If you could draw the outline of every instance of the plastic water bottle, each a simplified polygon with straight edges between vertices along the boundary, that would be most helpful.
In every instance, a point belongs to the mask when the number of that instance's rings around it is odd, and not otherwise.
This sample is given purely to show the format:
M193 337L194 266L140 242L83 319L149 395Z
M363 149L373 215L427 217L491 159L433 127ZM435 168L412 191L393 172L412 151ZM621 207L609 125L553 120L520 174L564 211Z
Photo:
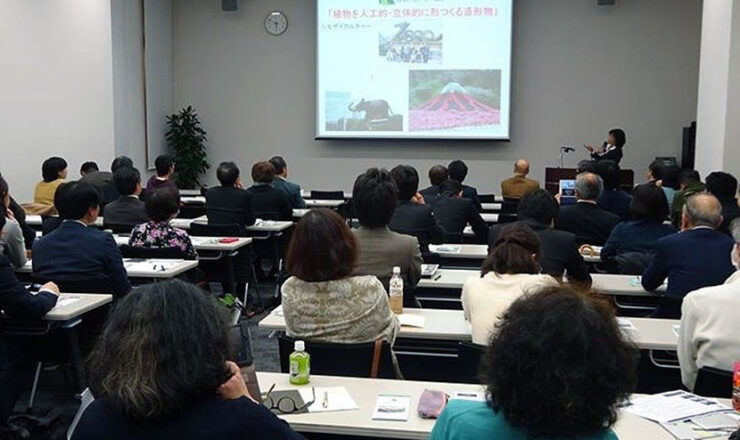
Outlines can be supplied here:
M391 309L395 314L399 315L403 313L403 280L401 277L400 267L396 266L393 269L393 275L391 279L390 278L389 289L390 303Z
M290 383L294 385L305 385L309 383L310 379L310 355L305 350L305 343L301 340L297 340L294 345L294 352L290 354L289 360L290 372L289 374L290 378Z

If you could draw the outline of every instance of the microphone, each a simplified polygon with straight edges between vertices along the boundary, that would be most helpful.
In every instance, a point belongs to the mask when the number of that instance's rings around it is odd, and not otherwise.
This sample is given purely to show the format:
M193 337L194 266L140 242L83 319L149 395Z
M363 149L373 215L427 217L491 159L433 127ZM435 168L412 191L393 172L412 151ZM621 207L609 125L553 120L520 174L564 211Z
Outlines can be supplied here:
M573 152L576 150L571 146L561 145L560 149L566 153Z

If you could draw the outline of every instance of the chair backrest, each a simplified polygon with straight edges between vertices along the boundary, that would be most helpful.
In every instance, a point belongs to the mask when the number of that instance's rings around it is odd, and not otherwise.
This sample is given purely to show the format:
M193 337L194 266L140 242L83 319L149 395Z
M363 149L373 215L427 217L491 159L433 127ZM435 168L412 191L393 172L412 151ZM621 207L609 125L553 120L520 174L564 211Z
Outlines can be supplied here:
M310 199L323 200L344 200L344 191L313 191L313 189L310 193Z
M272 221L280 220L280 216L277 212L271 211L255 211L255 217L259 219L266 220L274 220Z
M131 234L132 230L137 225L133 224L123 224L109 223L104 220L104 224L103 228L111 230L115 234Z
M654 318L665 319L680 319L682 311L681 312L683 298L664 295L659 300L659 305L653 316Z
M620 274L631 275L641 275L649 265L653 257L653 253L633 252L627 252L625 253L621 253L614 257L614 261Z
M178 218L184 218L188 219L197 218L206 215L207 211L205 205L182 205L179 211Z
M187 256L181 249L176 247L162 248L148 248L126 245L121 245L119 248L123 257L126 258L155 259L183 259Z
M516 216L517 212L519 203L518 199L514 201L505 201L501 203L501 210L500 212L504 214L515 214Z
M694 389L694 393L701 396L719 398L729 398L732 396L733 382L733 372L710 367L702 367L698 372Z
M460 342L458 348L459 370L461 382L466 383L480 383L480 367L482 360L487 348L486 346L469 342Z
M85 279L81 278L72 279L58 278L51 279L38 277L34 274L33 279L35 283L42 284L52 281L56 283L62 292L75 293L102 293L113 294L113 287L109 277L98 277Z
M222 208L207 206L207 213L209 220L209 224L213 225L216 224L213 219L217 216L219 220L218 224L227 225L236 224L243 225L245 221L246 215L245 211L241 209Z
M311 356L311 374L351 377L371 377L371 373L374 350L374 343L349 344L326 343L305 341L306 350ZM383 341L378 368L377 378L396 379L390 344L387 341ZM290 369L288 356L294 349L295 339L284 334L278 335L281 369L282 373L288 373Z
M478 197L481 203L495 203L496 201L496 196L493 194L479 194Z
M80 406L77 411L74 418L67 431L67 440L71 440L72 436L77 425L87 407L92 403L95 399L92 393L88 387L82 393L80 397L81 401Z
M225 224L221 225L207 224L196 222L192 222L190 225L190 234L194 236L219 237L237 237L245 235L243 227L238 224Z
M501 213L503 214L499 214L498 221L498 223L513 223L517 221L518 217L516 214L505 214Z

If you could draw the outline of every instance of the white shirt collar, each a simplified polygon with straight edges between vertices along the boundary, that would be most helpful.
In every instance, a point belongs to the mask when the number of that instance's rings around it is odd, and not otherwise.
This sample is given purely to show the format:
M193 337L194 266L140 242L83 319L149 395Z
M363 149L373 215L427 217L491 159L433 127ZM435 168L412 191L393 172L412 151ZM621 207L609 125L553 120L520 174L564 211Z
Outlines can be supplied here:
M587 203L595 205L597 204L597 202L593 200L586 200L580 199L582 200L577 200L577 203Z
M166 181L169 179L166 177L155 176L156 179L160 181Z
M709 226L701 225L697 226L694 227L690 229L692 230L696 230L703 229L715 230L716 229Z

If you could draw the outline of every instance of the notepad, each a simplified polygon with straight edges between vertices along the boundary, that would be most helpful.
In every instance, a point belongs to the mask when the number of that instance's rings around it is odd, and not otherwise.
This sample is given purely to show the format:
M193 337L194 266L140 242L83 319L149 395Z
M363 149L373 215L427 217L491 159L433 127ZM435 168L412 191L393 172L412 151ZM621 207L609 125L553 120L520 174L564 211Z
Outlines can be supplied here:
M316 401L308 408L308 413L331 412L353 410L358 410L358 406L345 387L315 387L315 397ZM314 394L310 388L300 388L299 392L304 402L308 402L313 398Z
M461 251L461 246L453 245L429 245L430 252L435 253L452 253L459 254Z
M438 270L440 265L436 264L422 264L421 271L421 276L425 278L429 278L433 276Z
M425 327L426 317L419 315L409 314L405 314L397 315L398 320L401 326L413 327L420 328Z
M77 302L81 299L79 296L63 296L58 299L55 307L64 307L69 306Z
M376 405L371 418L374 420L408 421L411 403L411 396L397 395L379 394L377 398Z

